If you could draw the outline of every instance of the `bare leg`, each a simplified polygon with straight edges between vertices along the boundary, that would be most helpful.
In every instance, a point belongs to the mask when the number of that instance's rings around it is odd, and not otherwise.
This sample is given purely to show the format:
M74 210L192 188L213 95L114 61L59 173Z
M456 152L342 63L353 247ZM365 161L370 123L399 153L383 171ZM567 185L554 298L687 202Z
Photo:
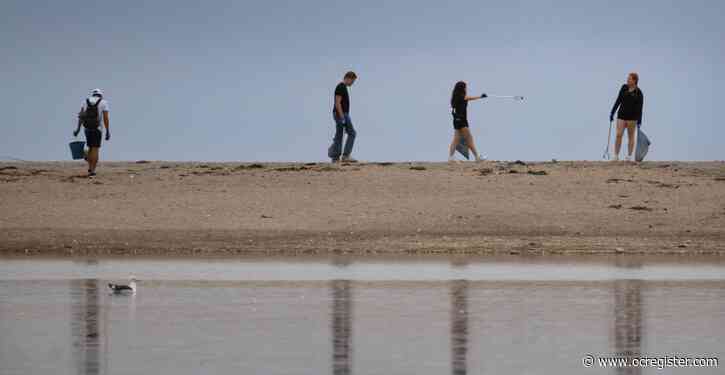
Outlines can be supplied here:
M633 153L635 144L635 136L636 124L630 122L630 123L627 124L628 142L628 155L631 157Z
M88 159L89 169L91 173L95 172L98 161L99 149L98 147L91 147L89 150L88 155Z
M623 120L617 119L616 131L615 146L614 151L616 158L617 156L618 158L621 147L623 134L625 126L625 122Z
M460 130L455 130L454 132L453 139L450 145L449 152L449 159L453 158L453 156L456 150L456 148L459 142L460 142L461 132Z
M480 157L478 152L475 146L472 134L470 132L469 128L464 128L460 130L462 134L465 138L467 144L469 148L473 153L476 161L480 161Z

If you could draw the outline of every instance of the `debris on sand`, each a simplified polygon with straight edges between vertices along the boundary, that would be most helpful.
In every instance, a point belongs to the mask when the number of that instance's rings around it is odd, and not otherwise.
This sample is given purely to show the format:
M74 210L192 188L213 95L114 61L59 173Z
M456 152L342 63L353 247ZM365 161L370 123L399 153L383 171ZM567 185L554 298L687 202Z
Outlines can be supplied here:
M489 168L483 168L479 170L478 171L479 175L481 176L485 176L493 173L493 169Z
M720 177L715 177L714 180L717 181L721 181L725 182L725 176L718 176Z
M510 174L515 174L519 173L518 171L514 169L511 169L507 172Z
M295 167L297 166L290 166L288 167L281 167L273 169L275 171L283 172L302 171L310 169L310 168L303 166Z
M15 177L22 177L35 176L43 173L48 172L48 170L42 169L37 169L21 170L14 166L8 166L0 168L0 175L10 176Z
M261 169L265 168L265 166L261 164L257 163L252 163L254 164L246 165L240 165L232 169L235 171L237 171L249 169Z
M315 162L308 162L310 163L305 163L304 166L315 166L318 164Z
M612 178L606 180L606 183L611 183L628 182L634 182L634 180L630 179Z
M664 188L671 188L676 189L680 187L679 185L663 183L663 182L651 180L649 180L646 182L657 187Z
M609 206L608 207L608 208L617 209L621 209L623 206L620 204L614 204Z
M516 165L526 166L527 164L524 162L520 160L517 160L511 164Z
M415 170L422 171L427 169L426 167L422 166L411 166L410 168L411 170Z
M151 163L150 161L146 160L139 160L134 163L139 164L147 164Z
M527 173L531 175L541 176L544 175L548 175L548 172L547 172L543 170L529 170Z
M272 217L267 215L263 215L265 214L261 215L261 218L264 219L271 219Z
M639 206L634 206L630 207L631 210L642 211L653 211L653 209L651 208L646 206L638 205Z
M395 163L389 162L380 162L376 164L379 166L390 166L394 164Z

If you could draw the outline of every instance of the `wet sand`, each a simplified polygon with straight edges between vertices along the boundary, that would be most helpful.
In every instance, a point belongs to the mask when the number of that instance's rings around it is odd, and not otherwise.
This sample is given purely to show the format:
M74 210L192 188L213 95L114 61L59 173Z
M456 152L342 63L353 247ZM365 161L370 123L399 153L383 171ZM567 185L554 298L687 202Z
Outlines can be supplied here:
M84 164L68 162L0 162L0 255L164 255L303 254L507 254L530 255L553 254L725 254L725 162L651 162L639 164L596 162L550 162L521 163L492 161L481 163L365 163L345 165L275 163L101 162L97 179L83 178Z

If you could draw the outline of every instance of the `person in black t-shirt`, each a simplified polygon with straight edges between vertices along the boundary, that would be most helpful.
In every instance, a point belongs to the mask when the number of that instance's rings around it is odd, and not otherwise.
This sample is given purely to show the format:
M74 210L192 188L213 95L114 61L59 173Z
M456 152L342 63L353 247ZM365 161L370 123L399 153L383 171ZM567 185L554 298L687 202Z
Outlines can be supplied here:
M473 153L475 157L476 161L482 161L475 146L473 138L469 130L469 125L467 117L467 109L468 101L476 100L486 98L486 93L479 96L466 96L466 82L460 81L455 84L452 94L450 103L452 108L454 135L449 151L449 162L455 162L454 155L457 146L460 142L462 136L465 140L466 144Z
M613 160L618 162L624 130L626 127L628 136L628 154L625 158L626 162L631 160L634 149L636 126L641 126L642 118L644 96L638 85L639 77L637 73L630 73L627 79L627 83L621 87L618 96L610 113L610 124L614 119L614 115L618 108L615 147Z
M358 77L354 72L350 71L345 74L342 82L337 85L334 92L334 102L332 112L336 127L336 131L334 136L332 145L328 148L328 155L333 163L341 160L345 162L357 162L351 156L355 142L356 132L353 126L350 115L350 100L348 91L348 87L352 86ZM344 151L342 147L343 133L347 134Z

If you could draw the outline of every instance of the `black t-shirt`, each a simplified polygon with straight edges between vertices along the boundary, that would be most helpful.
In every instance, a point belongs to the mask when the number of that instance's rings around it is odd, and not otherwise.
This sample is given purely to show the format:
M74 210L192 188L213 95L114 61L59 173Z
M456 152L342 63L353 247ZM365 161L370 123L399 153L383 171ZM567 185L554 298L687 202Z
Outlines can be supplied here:
M466 101L464 96L460 96L456 98L455 97L452 103L453 111L452 113L454 118L460 120L467 121L467 108L468 102Z
M630 121L641 121L643 106L643 92L638 88L630 92L628 87L626 84L621 87L616 101L611 112L613 115L619 106L619 109L617 118Z
M334 92L333 101L333 113L336 113L335 102L336 104L336 96L341 96L341 104L343 112L347 114L350 110L350 101L348 92L347 87L342 81L336 87Z

